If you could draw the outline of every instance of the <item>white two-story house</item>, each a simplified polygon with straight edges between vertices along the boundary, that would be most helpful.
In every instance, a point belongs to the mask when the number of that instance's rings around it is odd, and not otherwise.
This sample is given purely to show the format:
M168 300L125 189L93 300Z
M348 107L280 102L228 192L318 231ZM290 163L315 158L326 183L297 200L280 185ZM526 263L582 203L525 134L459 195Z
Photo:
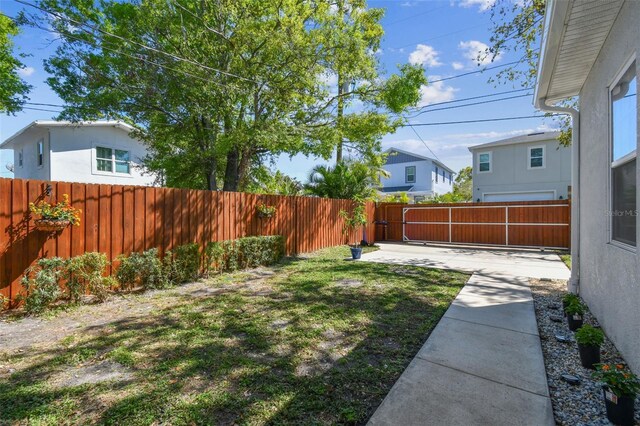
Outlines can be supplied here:
M571 149L560 145L557 139L559 132L538 132L496 141L470 147L469 149L473 156L472 176L473 184L473 201L478 202L522 201L566 199L570 197L571 181Z
M146 172L142 166L142 160L147 154L147 149L142 142L130 136L134 128L122 122L114 121L102 121L75 123L64 121L44 121L38 119L8 138L0 144L0 149L12 149L14 161L11 166L15 178L86 183L133 185L154 185L155 175Z
M396 148L391 148L386 151L388 155L383 169L391 175L381 180L382 186L379 191L384 195L397 195L405 192L413 203L423 201L436 194L444 194L452 191L453 185L454 173L451 169L435 159L412 153Z

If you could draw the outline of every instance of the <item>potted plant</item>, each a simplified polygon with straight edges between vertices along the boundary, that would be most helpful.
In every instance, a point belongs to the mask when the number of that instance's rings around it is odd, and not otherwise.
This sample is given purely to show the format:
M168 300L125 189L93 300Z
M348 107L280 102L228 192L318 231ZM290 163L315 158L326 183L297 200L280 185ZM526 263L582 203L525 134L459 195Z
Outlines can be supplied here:
M579 297L575 294L572 293L568 293L563 296L562 303L563 311L570 303L575 302L580 302L580 301Z
M63 194L62 200L52 204L42 200L37 203L30 203L29 208L31 212L40 216L40 218L35 220L36 229L48 232L58 232L70 225L78 225L80 222L80 210L72 207L70 203L68 194Z
M344 220L343 233L348 244L349 243L349 239L355 230L362 227L367 224L367 216L365 210L365 204L361 202L354 209L350 215L346 210L341 210L339 214ZM362 248L358 243L358 237L355 238L355 243L351 245L352 258L355 260L360 259L362 252Z
M637 377L621 364L597 364L593 377L603 382L603 395L604 395L607 417L611 422L617 425L634 425L634 403L636 395L640 392L640 383Z
M579 350L580 359L584 368L595 369L594 365L600 363L600 347L604 341L604 335L601 330L590 325L586 324L579 328L575 335Z
M276 207L267 205L264 203L262 203L257 206L257 211L258 217L263 218L270 218L274 216L275 216L276 211Z
M570 303L565 309L565 313L567 314L567 319L569 328L571 331L575 331L582 326L583 322L583 317L585 310L584 306L580 301L575 301Z

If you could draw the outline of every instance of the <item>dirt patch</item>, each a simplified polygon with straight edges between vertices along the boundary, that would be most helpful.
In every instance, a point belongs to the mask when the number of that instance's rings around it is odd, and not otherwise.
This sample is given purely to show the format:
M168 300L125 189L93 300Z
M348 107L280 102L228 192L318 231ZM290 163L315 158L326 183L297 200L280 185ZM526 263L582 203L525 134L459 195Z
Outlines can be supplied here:
M342 279L336 281L336 286L340 287L349 288L356 288L360 287L364 284L363 281L355 279Z
M132 379L132 371L118 363L108 360L93 364L70 367L52 376L49 381L52 386L58 388L78 386L85 384L93 384L108 381L116 381L123 382Z
M317 344L312 353L305 358L296 368L296 375L304 377L315 376L319 375L333 367L336 362L348 354L355 348L356 344L347 340L348 336L344 333L329 329L322 333L323 340Z

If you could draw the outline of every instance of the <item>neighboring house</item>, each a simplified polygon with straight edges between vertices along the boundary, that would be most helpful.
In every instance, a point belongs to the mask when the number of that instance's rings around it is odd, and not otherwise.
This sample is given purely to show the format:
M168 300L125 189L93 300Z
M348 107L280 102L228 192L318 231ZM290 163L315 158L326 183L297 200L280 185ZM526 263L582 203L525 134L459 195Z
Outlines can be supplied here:
M416 202L423 201L436 194L444 194L452 191L453 186L454 172L438 160L412 153L396 148L391 148L386 151L388 155L383 169L389 173L390 177L381 179L382 185L379 191L385 195L396 195L404 192L408 195L411 201Z
M131 185L153 185L156 176L144 172L141 164L148 151L143 143L129 135L134 128L124 123L115 121L102 121L75 123L63 121L46 121L36 120L0 144L0 148L13 150L13 170L15 178L73 182Z
M569 288L583 297L607 334L613 341L635 373L640 374L640 253L638 249L638 181L640 177L637 164L638 140L638 111L637 84L640 65L640 1L607 0L556 1L549 0L546 5L545 23L535 96L535 107L550 112L570 113L573 119L572 262L573 268ZM557 107L561 101L578 97L579 109Z
M473 184L473 200L477 202L545 200L566 199L570 196L571 176L571 150L560 145L557 139L559 132L540 132L510 138L470 147L473 158L472 176Z

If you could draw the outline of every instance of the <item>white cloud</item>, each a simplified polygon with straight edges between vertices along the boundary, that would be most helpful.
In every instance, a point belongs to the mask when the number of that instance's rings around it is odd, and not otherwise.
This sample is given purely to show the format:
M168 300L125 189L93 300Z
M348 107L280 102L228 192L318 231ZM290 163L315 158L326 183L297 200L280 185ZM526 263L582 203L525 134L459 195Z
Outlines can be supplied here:
M462 70L464 68L464 64L460 62L453 62L451 65L454 70Z
M482 12L486 11L492 7L495 4L496 0L463 0L458 4L462 7L469 8L477 6L479 6L479 11Z
M417 2L415 1L407 1L403 3L402 2L401 7L413 7L417 5Z
M416 48L409 56L409 62L414 65L419 64L424 65L428 67L436 67L442 65L438 58L439 52L437 51L431 46L423 44L418 44Z
M482 42L475 40L468 41L461 41L458 46L463 53L464 57L473 63L479 65L489 65L492 61L492 54L487 54L488 45ZM498 54L493 60L493 63L501 59L502 55Z
M31 76L33 73L34 75L35 69L32 67L26 67L19 69L18 72L21 76L26 77Z
M453 100L458 89L450 86L446 86L441 80L440 82L430 83L427 85L423 85L420 90L421 95L421 99L418 106L426 106L435 103ZM439 76L429 76L428 81L432 79L435 80L439 79Z

